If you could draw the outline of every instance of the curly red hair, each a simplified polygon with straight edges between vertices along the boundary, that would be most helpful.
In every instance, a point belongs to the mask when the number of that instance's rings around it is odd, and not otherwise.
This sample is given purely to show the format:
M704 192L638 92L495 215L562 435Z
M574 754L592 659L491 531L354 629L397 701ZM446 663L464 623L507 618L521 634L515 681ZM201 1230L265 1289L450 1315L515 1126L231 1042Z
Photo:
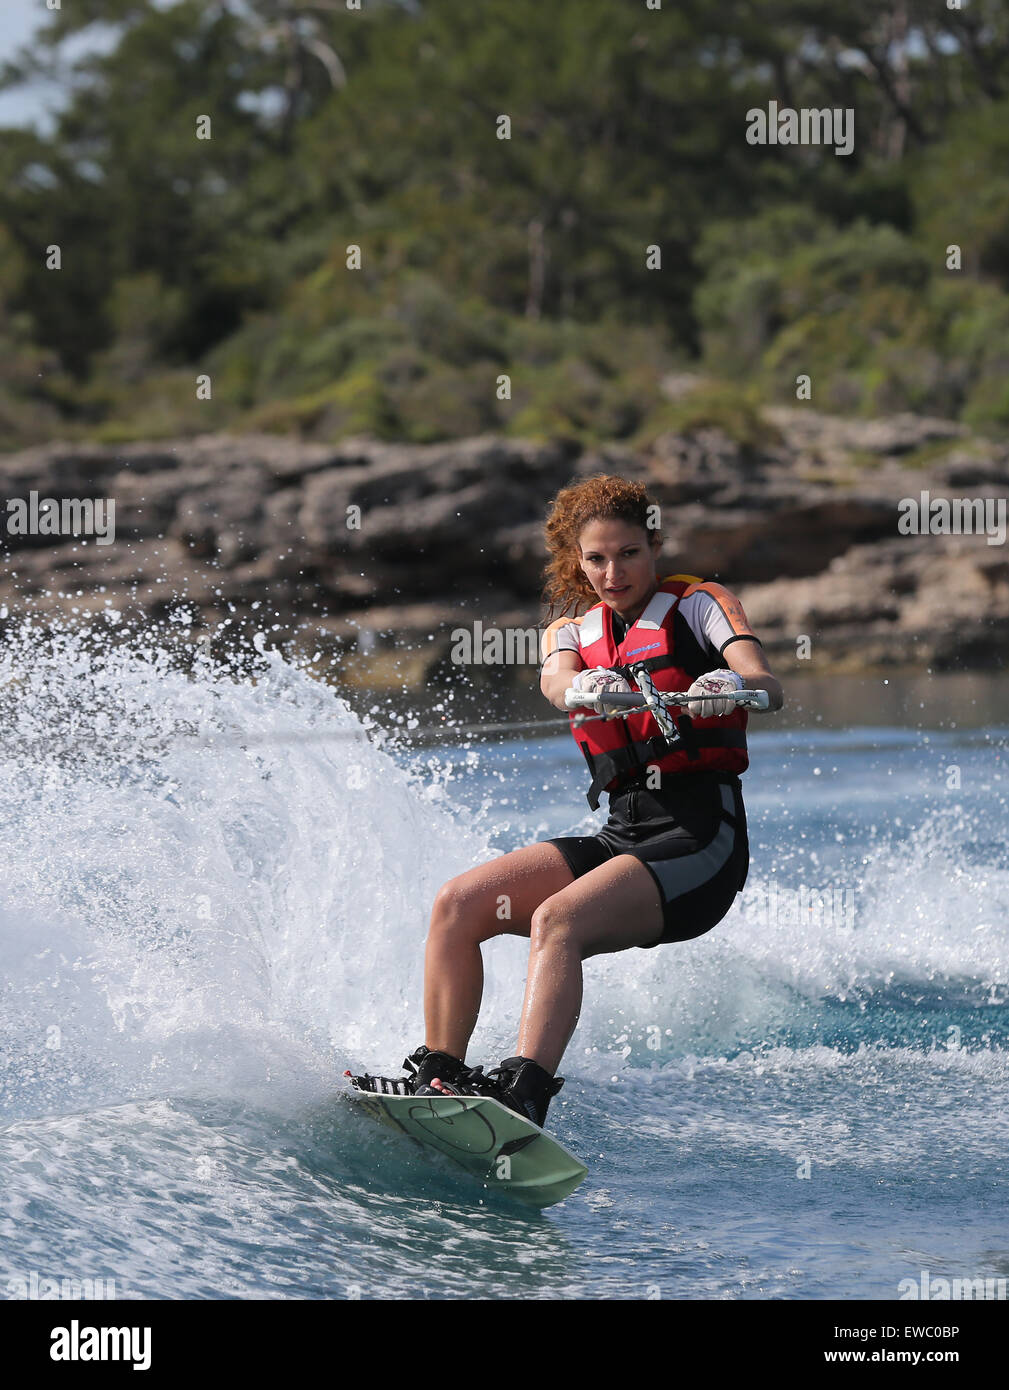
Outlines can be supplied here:
M612 475L599 474L561 489L553 500L545 525L545 538L549 559L544 571L545 579L543 598L550 608L549 617L562 616L569 611L576 615L583 602L589 607L598 600L580 565L579 537L585 525L596 520L620 520L639 527L661 543L661 533L649 525L651 508L658 506L648 495L644 486Z

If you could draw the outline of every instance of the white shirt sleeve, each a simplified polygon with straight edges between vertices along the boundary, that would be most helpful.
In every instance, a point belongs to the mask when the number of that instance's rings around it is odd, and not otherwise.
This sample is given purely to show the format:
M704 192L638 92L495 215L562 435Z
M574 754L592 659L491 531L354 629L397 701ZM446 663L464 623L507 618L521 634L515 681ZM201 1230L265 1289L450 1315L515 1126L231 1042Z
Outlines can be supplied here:
M543 661L553 652L560 651L572 651L580 655L579 632L579 623L571 621L548 630L549 637L545 631L541 645Z
M731 623L717 600L708 592L698 591L681 600L679 610L702 649L718 661L722 661L724 649L734 640L758 640L753 633L740 631Z

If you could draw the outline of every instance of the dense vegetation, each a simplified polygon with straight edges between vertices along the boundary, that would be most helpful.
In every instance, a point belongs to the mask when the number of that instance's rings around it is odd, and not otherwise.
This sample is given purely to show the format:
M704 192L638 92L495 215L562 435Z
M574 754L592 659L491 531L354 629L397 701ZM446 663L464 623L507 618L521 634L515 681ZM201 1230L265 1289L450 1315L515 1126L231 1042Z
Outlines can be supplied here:
M116 46L67 74L68 99L52 133L5 130L0 151L0 423L4 449L56 436L114 440L253 426L329 439L360 432L421 441L482 431L643 440L663 428L716 418L737 434L759 429L759 403L794 401L796 375L810 374L814 408L867 414L903 409L956 416L984 430L1009 427L1009 13L1002 0L967 0L959 11L938 0L722 0L525 0L364 0L359 12L340 0L77 0L50 15L42 44L6 65L4 84L52 72L68 39L98 20L116 26ZM750 145L745 113L774 101L793 108L854 108L856 140L848 157L822 146ZM709 388L676 400L662 384L686 370L711 381ZM195 399L199 373L212 379L212 400ZM948 246L962 247L962 269L947 268ZM61 247L62 269L46 268L49 246ZM361 246L361 269L347 269L349 245ZM202 116L211 117L211 140L196 138ZM499 117L511 118L511 139L498 139ZM648 268L648 247L661 248L661 268ZM500 376L511 378L511 399L499 399Z

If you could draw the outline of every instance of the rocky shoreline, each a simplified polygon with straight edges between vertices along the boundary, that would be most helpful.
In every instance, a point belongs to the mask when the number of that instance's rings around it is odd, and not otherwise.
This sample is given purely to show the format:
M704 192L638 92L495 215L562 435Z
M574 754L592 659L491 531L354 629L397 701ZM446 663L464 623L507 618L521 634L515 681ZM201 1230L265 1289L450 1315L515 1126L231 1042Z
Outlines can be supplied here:
M182 609L193 634L257 626L337 655L343 679L371 688L427 682L449 662L453 632L479 621L500 630L536 626L544 551L540 530L547 501L565 483L603 470L645 481L662 506L667 570L718 578L738 593L777 670L828 673L894 669L1000 669L1009 657L1009 547L979 534L899 534L897 505L906 498L1003 500L1009 493L1009 444L979 438L954 422L906 415L871 421L849 421L798 408L765 410L768 440L740 446L717 427L661 436L645 452L621 445L585 450L573 441L531 442L489 436L420 447L356 439L329 446L272 435L219 435L108 447L54 442L0 458L7 525L0 595L9 623L29 602L35 612L98 612L107 606L160 618ZM107 498L115 502L115 539L110 545L68 536L11 534L8 504L35 491L42 498Z

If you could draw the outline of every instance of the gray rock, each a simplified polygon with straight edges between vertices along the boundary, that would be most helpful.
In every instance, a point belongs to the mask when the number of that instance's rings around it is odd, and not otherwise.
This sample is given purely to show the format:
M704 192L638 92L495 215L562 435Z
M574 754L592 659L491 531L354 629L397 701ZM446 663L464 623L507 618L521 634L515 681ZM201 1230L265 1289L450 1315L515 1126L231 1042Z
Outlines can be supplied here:
M289 632L302 626L346 651L416 650L415 679L444 659L451 628L476 620L535 627L545 554L542 527L549 500L566 483L606 471L644 482L663 510L664 570L718 578L740 594L751 620L777 662L802 670L794 655L799 634L811 636L820 669L869 669L881 665L993 665L1009 656L1009 568L1005 546L988 546L982 536L898 536L897 502L926 488L935 496L1005 497L1009 492L1009 448L973 437L959 424L904 415L873 421L849 421L805 409L768 409L768 444L743 448L716 427L658 438L647 452L616 443L583 450L569 440L540 443L489 436L425 446L354 439L330 446L270 435L215 435L112 447L57 443L0 458L5 497L112 497L116 503L117 539L108 547L64 537L6 536L8 559L0 576L0 597L13 615L28 595L38 608L96 610L109 603L159 615L183 598L199 624L281 622ZM687 393L690 382L670 382L670 394Z

